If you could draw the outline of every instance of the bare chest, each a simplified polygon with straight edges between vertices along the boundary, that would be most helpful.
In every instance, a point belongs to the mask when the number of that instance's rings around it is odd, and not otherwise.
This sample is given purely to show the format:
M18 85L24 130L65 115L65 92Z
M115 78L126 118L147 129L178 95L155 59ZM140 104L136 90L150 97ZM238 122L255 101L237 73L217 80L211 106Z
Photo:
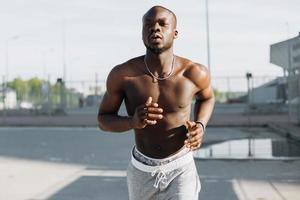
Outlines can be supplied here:
M155 81L148 75L141 76L132 78L128 78L124 84L125 100L126 106L129 113L133 113L135 108L140 105L145 103L148 97L150 96L153 98L153 102L158 102L159 106L163 108L165 112L169 113L173 112L177 112L189 106L191 102L196 91L195 85L190 81L184 77L174 77L161 81Z

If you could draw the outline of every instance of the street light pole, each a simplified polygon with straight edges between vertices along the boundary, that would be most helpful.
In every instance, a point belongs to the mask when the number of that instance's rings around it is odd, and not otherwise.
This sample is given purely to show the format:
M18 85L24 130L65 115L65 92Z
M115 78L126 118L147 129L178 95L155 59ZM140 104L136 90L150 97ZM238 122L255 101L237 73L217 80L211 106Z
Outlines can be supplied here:
M209 71L211 71L210 66L210 40L209 33L210 35L209 30L209 13L208 0L205 0L206 8L206 28L207 44L207 64Z
M98 94L98 74L96 71L95 76L95 96L99 95Z
M64 17L63 21L62 30L62 51L63 67L63 80L66 81L66 22Z
M21 36L16 35L12 37L10 37L6 40L5 47L5 60L6 70L5 68L6 82L7 82L9 78L9 41L11 40L15 40L19 38Z
M15 40L19 38L19 37L20 36L16 35L12 37L10 37L8 38L5 43L5 73L3 93L3 105L4 115L6 115L6 101L5 101L7 94L7 90L8 84L7 84L9 80L9 41L11 40Z
M63 72L63 76L61 86L62 84L62 109L65 110L66 106L67 99L66 94L66 81L67 77L66 73L67 69L66 62L66 20L67 19L63 18L62 31L62 56Z
M286 22L286 27L287 37L286 35L288 42L288 70L285 69L287 68L283 68L283 73L285 78L286 76L286 72L287 70L289 74L290 70L289 72L290 68L290 63L291 65L290 58L290 41L289 43L290 35L290 29L289 24L290 23Z
M48 53L55 51L54 50L53 48L51 48L47 49L41 50L41 54L42 70L42 76L46 82L48 80L47 69L48 63L47 65Z
M9 39L7 39L5 45L5 90L7 85L6 83L8 80L8 75L9 71L8 73L9 60L8 53L9 49L8 45L9 47Z
M247 86L248 100L248 104L249 108L252 102L252 97L251 99L252 96L251 91L250 80L252 77L252 73L247 72L246 75L247 82Z

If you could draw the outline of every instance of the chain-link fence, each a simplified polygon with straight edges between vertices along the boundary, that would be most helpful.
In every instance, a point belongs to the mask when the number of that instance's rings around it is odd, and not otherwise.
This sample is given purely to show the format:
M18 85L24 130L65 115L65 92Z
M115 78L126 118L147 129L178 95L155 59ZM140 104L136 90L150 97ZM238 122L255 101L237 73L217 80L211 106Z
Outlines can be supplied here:
M244 77L240 76L217 77L212 77L212 84L215 90L215 94L218 102L228 102L230 101L235 102L248 102L248 93L252 94L253 97L254 95L254 90L257 90L257 88L264 88L264 85L273 81L277 79L279 77L271 76L252 76L253 75L249 73L247 74L251 76L246 76L246 74ZM268 99L268 97L263 97L261 93L260 97L262 97L262 102L265 101L272 101L272 99ZM277 95L277 91L274 91L274 95L272 95L272 98L278 98ZM251 100L255 102L255 99ZM258 96L256 96L257 100ZM277 90L275 85L276 90Z
M42 80L37 78L33 78L29 80L24 80L17 78L12 81L6 82L4 78L0 87L0 111L3 115L18 114L45 114L49 115L58 114L64 114L67 110L94 106L98 106L102 95L105 90L105 85L104 81L71 81L65 82L60 78L53 82Z
M31 85L26 82L22 83L22 87L17 87L10 83L6 85L9 87L2 91L1 99L2 107L1 109L9 112L16 111L30 111L37 114L46 114L50 115L55 114L64 113L69 110L91 107L98 107L100 101L106 89L105 85L105 81L93 80L67 81L66 83L61 79L57 79L56 82L43 81L39 82L32 81ZM242 103L249 104L272 103L280 101L280 103L284 103L285 95L285 87L280 87L282 84L277 77L266 76L256 77L248 73L248 76L214 77L212 79L212 83L217 101L223 103ZM5 86L4 82L1 86ZM13 88L17 88L14 92Z

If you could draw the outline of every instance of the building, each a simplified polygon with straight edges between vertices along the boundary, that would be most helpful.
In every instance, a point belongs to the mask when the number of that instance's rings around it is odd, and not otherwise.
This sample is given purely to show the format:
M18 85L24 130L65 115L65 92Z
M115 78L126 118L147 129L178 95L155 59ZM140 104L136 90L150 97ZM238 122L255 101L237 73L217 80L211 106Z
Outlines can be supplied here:
M15 91L13 90L8 88L6 91L4 89L0 88L0 92L1 96L0 101L0 110L7 109L16 109L17 107L17 96Z
M298 36L281 42L270 45L270 62L274 64L283 68L286 75L287 73L288 94L289 116L292 122L300 124L300 32Z
M278 77L273 80L266 83L262 85L252 89L249 93L250 96L248 98L250 102L248 103L253 104L282 104L286 102L286 78L284 77Z

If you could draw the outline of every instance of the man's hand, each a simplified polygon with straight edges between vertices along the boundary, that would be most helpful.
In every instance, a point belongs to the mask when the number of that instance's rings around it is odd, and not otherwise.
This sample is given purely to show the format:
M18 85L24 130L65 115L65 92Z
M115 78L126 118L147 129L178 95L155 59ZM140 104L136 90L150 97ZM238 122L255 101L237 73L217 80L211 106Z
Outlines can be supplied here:
M199 149L202 143L204 134L202 126L194 122L188 121L187 122L187 127L188 131L187 135L188 139L184 142L187 148L189 148L194 151L194 150Z
M134 129L141 129L147 126L148 125L154 125L158 122L156 121L163 118L162 112L163 114L163 109L159 107L157 103L152 102L152 97L148 97L148 98L145 104L138 106L135 110L134 117L133 115L132 121L132 125Z

